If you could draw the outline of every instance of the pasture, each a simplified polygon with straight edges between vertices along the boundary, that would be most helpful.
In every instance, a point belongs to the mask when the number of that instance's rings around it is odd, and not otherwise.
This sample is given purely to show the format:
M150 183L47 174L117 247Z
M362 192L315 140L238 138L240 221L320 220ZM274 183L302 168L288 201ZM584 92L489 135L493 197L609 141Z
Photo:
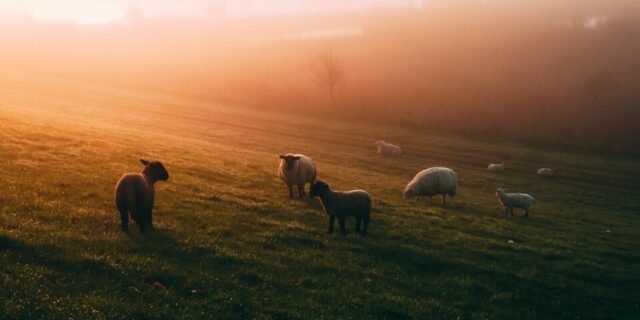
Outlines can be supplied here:
M92 319L251 319L456 319L637 318L640 310L640 160L634 158L449 135L397 126L262 112L210 103L181 95L2 74L0 90L0 318ZM309 155L317 162L319 179L327 181L335 190L366 189L374 199L369 235L361 237L353 233L354 219L347 220L348 236L326 234L327 219L316 199L289 199L286 187L276 176L279 154L297 152ZM113 199L114 185L123 173L141 171L140 158L162 161L172 177L156 185L155 231L142 235L132 223L130 235L122 234ZM444 208L428 199L403 201L402 189L416 172L431 166L448 166L457 172L461 187L454 203ZM497 186L532 194L537 200L529 219L506 217L494 193ZM403 145L403 156L399 159L377 156L374 142L379 139ZM559 167L560 177L546 180L535 175L538 167ZM505 173L487 173L486 164L507 159Z

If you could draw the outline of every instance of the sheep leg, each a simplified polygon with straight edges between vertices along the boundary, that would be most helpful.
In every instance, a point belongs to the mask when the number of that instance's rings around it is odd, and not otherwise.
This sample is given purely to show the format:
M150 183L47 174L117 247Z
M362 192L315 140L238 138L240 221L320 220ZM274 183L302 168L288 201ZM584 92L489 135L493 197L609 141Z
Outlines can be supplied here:
M526 218L528 218L529 214L528 209L524 209L524 213L523 217Z
M335 220L335 216L330 215L329 218L329 222L328 233L331 234L333 233L333 231Z
M446 203L446 194L443 194L442 197L442 206L444 207Z
M299 198L303 198L305 196L304 183L303 185L299 185L297 186L299 194Z
M338 218L339 220L339 224L342 237L343 235L344 237L347 233L346 228L345 224L346 226L345 216L343 215Z
M122 209L119 209L122 229L123 232L128 232L129 230L128 226L129 222L129 215L126 208Z
M506 206L504 215L507 216L508 216L509 210L508 206L507 208Z
M152 230L153 229L152 218L152 209L150 209L147 217L147 224L148 228Z
M147 232L147 228L146 221L143 219L141 219L137 221L137 223L138 227L141 233L145 233Z
M147 229L147 218L144 213L144 211L139 208L137 208L132 216L138 226L139 229L141 233L146 233Z
M362 218L360 217L356 217L356 222L355 231L356 233L360 233L361 231Z
M509 208L510 214L510 216L513 217L513 207L511 207Z
M292 185L288 185L290 198L293 198L293 187Z
M367 233L369 221L369 216L365 216L364 218L363 216L363 224L361 232L362 237L363 236L367 234Z

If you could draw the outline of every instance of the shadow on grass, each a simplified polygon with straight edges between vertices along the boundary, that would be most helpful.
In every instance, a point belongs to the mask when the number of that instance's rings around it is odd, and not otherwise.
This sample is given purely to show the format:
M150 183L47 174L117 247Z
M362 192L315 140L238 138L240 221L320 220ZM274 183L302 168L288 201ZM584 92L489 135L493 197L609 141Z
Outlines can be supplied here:
M117 306L115 312L129 318L165 318L170 315L158 313L161 306L182 301L199 304L233 318L246 318L246 309L242 306L251 305L239 298L229 301L225 300L228 291L246 296L245 288L236 287L231 276L220 271L241 269L245 263L237 258L218 254L208 249L185 245L175 240L168 233L156 230L144 235L133 234L123 247L106 243L111 248L108 253L94 252L87 253L93 258L87 258L54 245L34 244L0 235L0 255L6 256L5 263L0 266L0 273L17 275L3 284L5 290L0 290L0 298L8 305L15 305L10 312L18 318L33 318L33 312L48 312L55 318L66 318L72 314L78 315L92 310L57 310L49 303L51 299L62 299L74 301L84 301L89 296L98 300L91 302L83 302L82 307L97 303L90 308L98 310L105 301ZM248 273L237 273L241 281L249 286L259 285L261 280L258 276ZM19 306L22 301L30 301L28 306ZM220 279L209 277L212 273Z
M470 251L466 257L454 252L450 253L435 249L433 253L420 251L398 243L383 244L379 242L369 242L351 250L359 255L370 259L360 265L366 269L376 265L394 266L385 268L392 274L410 275L407 279L396 281L395 287L407 287L406 281L415 277L425 282L413 293L422 296L432 296L447 292L451 304L459 303L462 308L469 301L474 301L476 312L485 312L490 309L481 306L498 305L523 312L535 310L538 316L562 318L567 317L605 317L615 315L625 317L633 314L636 306L624 305L624 298L631 292L637 292L637 288L625 282L625 277L608 275L591 266L579 268L569 276L563 275L563 269L572 265L563 261L540 262L541 257L527 249L519 250L516 256L488 255L487 253ZM380 303L374 307L381 314L387 314L395 318L412 318L408 315L416 316L411 310L404 310ZM514 266L512 258L524 260ZM601 290L588 290L592 285L597 285ZM515 272L500 265L516 268ZM464 282L465 278L473 279L468 283ZM487 254L490 259L481 257Z
M99 276L110 277L117 277L119 272L112 267L105 263L89 259L76 257L67 253L55 246L49 245L32 245L16 239L0 236L0 252L10 252L12 259L18 264L29 264L36 265L65 274L71 274L76 277L81 277L86 276L92 278ZM7 264L2 267L12 267Z

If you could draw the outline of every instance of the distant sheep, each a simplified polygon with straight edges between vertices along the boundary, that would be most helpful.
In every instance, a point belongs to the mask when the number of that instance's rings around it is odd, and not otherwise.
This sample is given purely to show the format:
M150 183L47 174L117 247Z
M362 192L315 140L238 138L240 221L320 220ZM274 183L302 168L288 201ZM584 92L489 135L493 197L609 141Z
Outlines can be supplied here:
M343 192L332 191L328 184L322 181L317 181L312 186L310 192L310 197L319 197L322 205L325 211L329 216L329 222L328 233L332 233L336 216L338 218L342 236L346 235L345 216L355 216L356 220L355 232L361 234L362 236L366 235L370 218L372 202L368 192L361 190L355 190Z
M401 156L401 149L399 146L392 144L386 142L382 140L378 140L375 144L376 144L378 151L379 154L390 156L394 156L396 157Z
M432 197L436 195L442 195L442 205L445 206L446 196L447 194L453 199L457 193L458 182L456 173L451 169L443 167L432 167L418 173L408 184L404 191L404 198L408 199L412 197L423 196L427 196Z
M493 172L502 172L505 170L505 166L503 161L502 163L498 164L489 164L487 168L488 171Z
M524 217L528 219L530 207L531 208L535 201L535 200L531 195L522 193L506 193L507 189L497 188L496 195L500 201L506 208L505 215L509 214L513 216L513 208L519 208L524 210Z
M310 158L301 154L287 154L279 156L281 160L278 171L278 174L282 181L286 184L289 189L290 198L293 198L293 185L297 186L299 195L299 198L303 198L305 193L304 188L306 183L313 185L316 178L316 166L314 161Z
M126 174L118 181L115 192L115 203L120 215L123 231L128 232L129 214L139 227L140 232L146 232L147 228L153 228L152 223L152 211L154 204L154 197L155 193L154 184L158 181L165 181L169 179L169 175L162 163L158 161L149 161L141 159L141 163L145 166L142 173L134 173Z
M557 171L556 169L548 168L542 168L537 171L537 175L541 177L556 177L557 175Z

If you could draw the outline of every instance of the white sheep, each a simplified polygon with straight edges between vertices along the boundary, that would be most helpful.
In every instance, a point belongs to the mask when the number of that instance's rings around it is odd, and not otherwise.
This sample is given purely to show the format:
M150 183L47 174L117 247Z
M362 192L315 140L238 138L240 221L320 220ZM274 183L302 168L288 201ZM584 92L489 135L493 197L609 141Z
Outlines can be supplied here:
M395 157L401 156L401 150L400 146L388 143L382 140L378 140L375 144L376 144L377 148L379 154L390 156L397 156Z
M505 166L503 161L502 163L496 164L498 163L490 164L488 165L487 170L493 172L502 172L505 170Z
M537 171L537 175L541 177L554 177L557 175L557 171L556 169L548 168L542 168Z
M447 194L453 199L457 193L458 182L456 173L452 170L444 167L432 167L418 173L408 184L404 191L404 198L407 199L418 196L427 196L432 197L436 195L442 195L442 204L444 207Z
M500 201L506 208L505 215L509 214L513 216L513 208L519 208L524 210L524 217L528 218L529 211L533 204L534 204L535 200L531 195L522 193L507 193L508 189L498 188L496 192L496 195Z
M279 156L281 160L278 171L278 174L282 181L288 186L289 190L290 198L293 198L293 185L297 186L300 198L303 198L305 194L304 188L307 182L311 185L315 182L316 176L316 166L314 161L307 156L300 154L287 154Z

